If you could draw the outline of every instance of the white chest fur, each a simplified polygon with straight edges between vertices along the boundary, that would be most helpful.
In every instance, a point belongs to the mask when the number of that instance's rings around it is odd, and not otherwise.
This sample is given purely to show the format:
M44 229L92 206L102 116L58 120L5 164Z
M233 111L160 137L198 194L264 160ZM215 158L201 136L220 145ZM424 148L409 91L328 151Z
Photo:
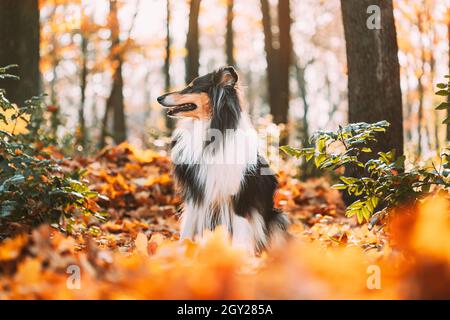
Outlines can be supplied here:
M194 183L204 186L204 203L209 205L225 201L231 196L238 193L246 171L256 165L257 161L257 136L256 132L250 123L247 117L243 114L236 130L229 130L225 133L215 130L209 128L209 121L193 120L188 120L180 124L174 134L177 138L177 143L172 150L172 158L175 163L179 164L198 165ZM205 147L206 141L210 143Z
M229 130L224 134L218 131L209 129L210 121L192 120L188 119L180 122L174 135L178 141L172 150L172 160L177 164L196 165L196 171L192 182L202 186L203 193L201 203L195 202L191 199L186 199L182 217L181 238L201 236L205 230L210 230L218 223L233 232L233 240L241 238L237 241L253 246L253 240L246 237L252 237L251 224L247 219L238 216L233 212L232 197L238 193L242 185L246 171L255 168L257 163L257 153L258 137L247 116L242 113L238 128L234 130ZM206 148L205 142L213 140Z

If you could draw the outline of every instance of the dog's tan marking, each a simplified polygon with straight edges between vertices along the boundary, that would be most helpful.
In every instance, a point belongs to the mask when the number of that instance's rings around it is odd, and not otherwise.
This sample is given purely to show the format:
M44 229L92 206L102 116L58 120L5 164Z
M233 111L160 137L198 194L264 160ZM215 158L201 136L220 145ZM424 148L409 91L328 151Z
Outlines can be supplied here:
M204 119L206 120L211 118L212 114L212 110L210 101L209 96L205 93L195 93L185 94L175 93L171 95L172 102L173 100L176 105L188 104L191 103L196 105L198 107L194 110L185 112L181 112L177 113L177 116L194 118L195 119Z

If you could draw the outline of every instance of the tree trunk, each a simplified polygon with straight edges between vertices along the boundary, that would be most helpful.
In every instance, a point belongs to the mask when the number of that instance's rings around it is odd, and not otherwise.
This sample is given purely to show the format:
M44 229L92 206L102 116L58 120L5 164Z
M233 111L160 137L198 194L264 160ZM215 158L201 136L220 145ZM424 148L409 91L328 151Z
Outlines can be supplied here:
M53 106L58 104L58 98L56 90L57 76L57 68L60 62L59 55L57 54L53 54L50 60L51 61L52 79L50 82L50 102ZM58 41L57 36L54 32L50 37L50 41L54 52L57 52L59 49L59 45ZM58 6L54 5L50 16L54 16L56 12L56 10Z
M111 33L111 62L113 66L113 82L111 92L106 104L105 113L103 120L101 143L102 148L105 144L106 137L108 134L108 122L111 112L113 122L111 135L115 143L118 144L126 140L126 128L124 107L123 84L123 77L122 73L123 61L123 48L121 48L121 43L119 35L120 31L118 16L117 0L110 0L110 14L109 21Z
M430 78L432 82L432 84L435 78L436 60L434 56L435 49L436 37L433 29L431 29L430 32L431 42L432 46L430 48L429 65L430 63ZM439 130L440 126L439 111L434 108L433 107L434 117L433 129L434 139L435 141L434 148L439 155L440 152ZM431 15L429 15L429 19L431 20ZM430 22L431 27L433 25L431 21ZM430 142L430 147L432 148L433 147Z
M450 76L450 8L449 8L447 13L447 17L449 17L448 21L447 19L448 25L448 43L449 47L448 47L449 69L449 74ZM450 141L450 124L447 124L446 137L447 141ZM450 109L447 109L447 117L450 117ZM450 95L448 98L448 102L450 103Z
M227 13L226 34L226 50L227 64L230 66L235 66L236 62L235 63L234 52L234 40L233 25L234 15L233 10L234 4L234 0L227 0Z
M118 61L118 66L116 70L116 74L114 76L114 85L109 102L112 104L113 116L113 131L112 136L116 145L125 141L127 137L126 133L125 114L124 110L125 108L124 104L123 87L123 79L122 72L123 62L121 58Z
M424 98L424 90L422 80L424 72L422 69L421 74L418 78L418 93L419 97L418 116L418 124L417 131L418 135L417 156L419 159L421 155L422 153L422 142L423 138L422 131L423 131L422 126L423 122Z
M302 137L303 147L307 147L309 143L309 128L307 119L309 110L309 105L307 95L306 82L305 75L306 69L310 63L307 63L304 67L299 65L298 60L295 64L295 68L298 87L300 97L302 101L304 108L304 114L302 120Z
M171 32L170 34L171 15L170 0L166 0L166 36L165 59L164 64L165 86L165 92L169 92L171 88L170 66L171 60ZM172 118L165 116L167 129L171 132L174 128L174 122Z
M57 80L57 68L60 62L57 56L56 55L51 59L52 63L52 79L50 82L50 102L53 106L58 104L58 98L56 86Z
M185 79L187 84L194 79L199 76L199 56L200 52L199 43L199 26L198 21L200 8L200 4L201 0L191 0L190 3L189 26L186 42L187 55L186 58L186 74Z
M290 32L291 23L290 10L290 0L278 0L278 13L279 35L279 41L280 47L278 56L279 60L279 77L278 81L279 85L278 106L274 114L274 123L288 123L288 117L290 94L289 85L291 60L292 48L292 42Z
M265 47L267 67L268 89L268 94L270 109L273 119L276 124L284 123L288 123L289 97L289 71L291 64L292 42L290 32L291 23L290 12L290 7L289 0L278 0L278 26L279 32L276 36L279 43L279 48L274 48L274 39L272 19L270 15L270 5L268 0L261 0L261 8L263 19L263 28L265 39Z
M7 90L7 96L11 101L22 105L24 101L39 94L40 90L39 59L40 32L38 0L0 0L0 41L1 45L0 54L0 67L13 64L19 65L18 71L17 75L20 77L20 81L6 80L2 81L1 87Z
M409 84L409 80L410 78L408 72L405 72L406 81L405 81L407 85L406 87L404 115L404 119L408 122L408 126L404 128L405 132L406 141L409 142L412 140L412 126L411 124L412 120L411 120L413 112L412 110L413 108L413 103L410 98L410 91L411 89Z
M88 44L88 40L86 36L82 34L81 51L82 58L82 63L80 79L80 89L81 95L78 118L79 135L79 139L78 143L83 147L83 152L85 152L87 141L86 133L85 112L86 91L87 85L87 78L88 74L87 59L88 49L87 51Z
M278 60L276 56L277 53L273 46L272 19L270 13L270 6L268 0L261 0L262 19L264 35L264 45L266 54L267 72L268 97L271 114L274 116L274 111L277 106L277 95L278 89L276 80L278 67L277 66L277 62Z
M403 134L402 111L402 101L400 85L400 71L398 57L398 47L393 12L392 0L341 0L342 11L346 42L348 71L349 113L349 122L374 122L386 119L391 125L387 133L380 136L379 141L373 148L374 152L395 149L398 156L403 155ZM377 5L381 10L381 29L369 29L366 24L368 17L367 8L372 5Z
M304 110L303 117L301 123L301 127L300 134L303 148L310 147L309 138L309 127L308 118L309 106L307 89L306 84L305 73L307 68L312 61L305 64L305 66L301 66L297 58L294 65L295 67L295 71L299 94L303 104ZM300 168L300 177L303 181L314 175L317 171L315 168L314 164L303 159Z
M108 99L106 104L105 109L102 120L101 127L101 131L99 145L98 145L100 149L104 148L106 145L106 139L109 134L108 126L110 115L110 108L109 99Z
M332 88L333 86L330 79L329 75L326 75L325 83L327 95L327 99L331 105L330 108L330 110L328 114L328 119L327 123L325 127L326 127L330 124L334 117L334 116L338 110L339 104L339 102L333 101L332 94Z
M429 142L429 135L427 123L423 123L424 121L424 109L425 87L424 89L423 79L425 75L426 53L426 45L423 40L424 34L424 23L423 19L425 18L423 13L419 12L417 17L418 21L419 37L421 47L420 70L420 74L418 78L418 93L419 97L418 120L418 136L417 157L420 158L423 150L423 130L425 129L426 136Z

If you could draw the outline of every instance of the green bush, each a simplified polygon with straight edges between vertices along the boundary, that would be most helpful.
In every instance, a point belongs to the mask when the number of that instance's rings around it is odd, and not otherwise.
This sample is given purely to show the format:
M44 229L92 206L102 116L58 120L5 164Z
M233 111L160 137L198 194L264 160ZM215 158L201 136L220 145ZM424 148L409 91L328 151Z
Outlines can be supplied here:
M299 149L287 146L281 147L283 151L292 156L303 157L308 161L313 160L318 169L332 171L347 168L346 172L363 172L362 177L340 176L340 183L332 186L336 189L343 190L357 200L347 207L346 216L357 216L358 222L368 221L373 217L378 217L392 207L404 204L411 204L436 191L450 186L450 154L445 150L441 155L439 170L434 164L428 168L413 168L409 170L404 169L404 156L396 158L394 151L384 152L379 152L376 157L366 160L367 156L362 155L372 153L370 146L377 141L376 136L388 130L389 122L381 121L373 124L363 123L357 123L342 127L337 132L325 131L320 131L314 134L311 138L312 147ZM361 168L358 170L347 170L350 168ZM434 185L441 188L432 188ZM372 222L379 220L374 218Z
M0 90L0 239L2 230L9 222L19 222L25 225L32 226L45 222L57 223L76 214L92 215L103 220L103 215L95 211L97 209L95 201L99 195L89 189L86 183L82 182L83 172L69 172L62 167L60 161L52 157L52 153L43 147L55 142L55 137L50 135L43 116L45 107L41 97L35 97L26 102L24 106L20 108L9 102L3 89ZM0 80L15 77L7 74L8 68L0 68Z
M435 95L446 97L446 100L436 107L437 110L446 110L450 111L450 76L446 76L447 79L447 83L438 83L437 86L438 90ZM450 124L450 116L443 121L443 124Z

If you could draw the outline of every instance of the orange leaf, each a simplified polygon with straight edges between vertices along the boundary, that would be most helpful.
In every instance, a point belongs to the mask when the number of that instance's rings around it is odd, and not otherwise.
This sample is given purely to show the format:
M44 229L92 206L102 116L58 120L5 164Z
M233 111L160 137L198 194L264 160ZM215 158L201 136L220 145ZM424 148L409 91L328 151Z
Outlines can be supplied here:
M146 236L144 233L140 232L137 236L135 242L136 249L139 254L146 256L148 256L148 241Z

